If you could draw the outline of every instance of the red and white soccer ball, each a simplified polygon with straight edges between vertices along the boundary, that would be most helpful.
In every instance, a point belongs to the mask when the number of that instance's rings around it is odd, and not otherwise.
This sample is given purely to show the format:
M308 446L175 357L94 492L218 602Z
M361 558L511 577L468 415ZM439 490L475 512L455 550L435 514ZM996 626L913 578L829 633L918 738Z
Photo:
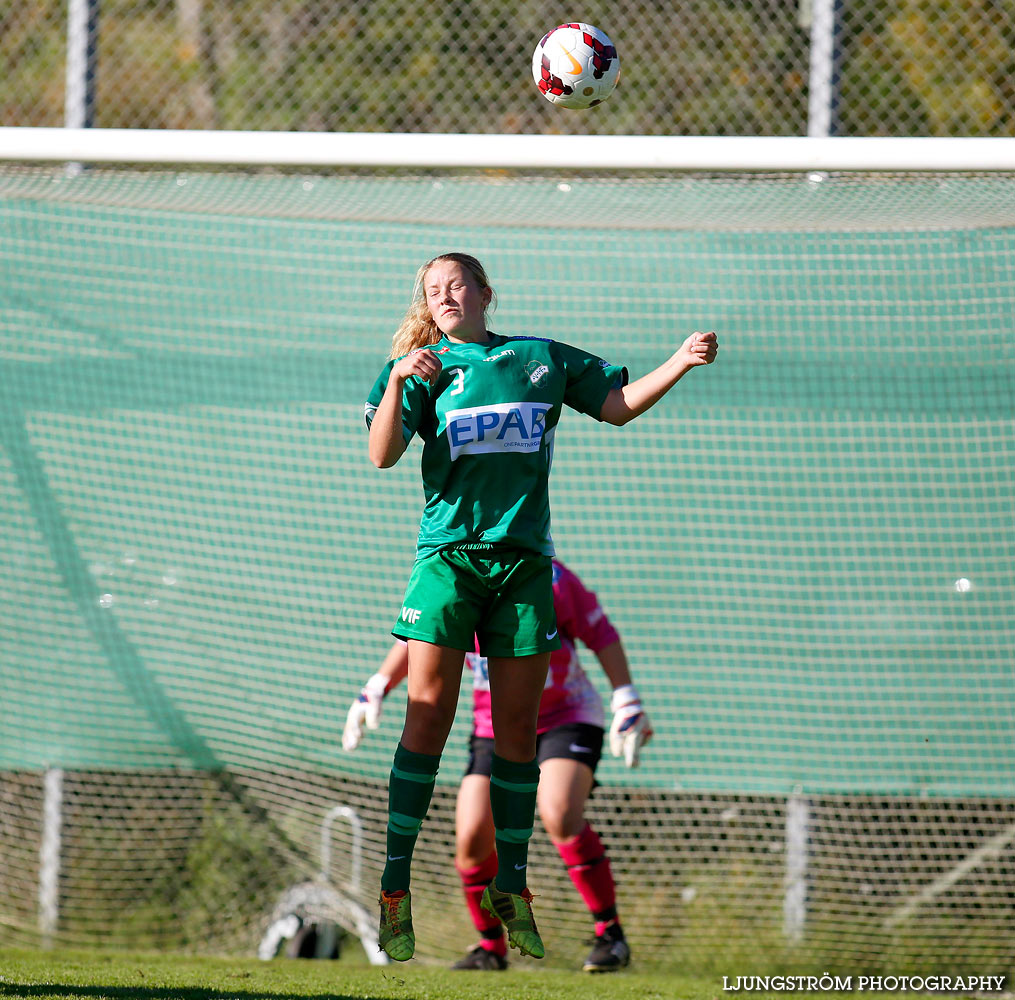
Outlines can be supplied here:
M619 71L619 61L615 47L607 35L595 26L579 22L561 24L546 34L537 45L533 54L532 69L534 81L545 98L554 104L571 109L586 109L599 104L611 94L616 85Z

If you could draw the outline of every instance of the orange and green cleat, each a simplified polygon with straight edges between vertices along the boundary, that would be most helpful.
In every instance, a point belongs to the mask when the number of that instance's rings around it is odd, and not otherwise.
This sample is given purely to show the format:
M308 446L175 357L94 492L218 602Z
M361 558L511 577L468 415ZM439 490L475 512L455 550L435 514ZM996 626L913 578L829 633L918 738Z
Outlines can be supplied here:
M407 961L414 956L415 942L411 913L410 893L407 889L389 893L382 890L380 896L380 919L378 937L380 947L395 961Z
M492 881L484 892L481 901L482 908L499 919L507 929L509 946L519 949L520 954L539 959L544 958L545 950L534 919L531 904L533 897L527 888L519 894L501 892Z

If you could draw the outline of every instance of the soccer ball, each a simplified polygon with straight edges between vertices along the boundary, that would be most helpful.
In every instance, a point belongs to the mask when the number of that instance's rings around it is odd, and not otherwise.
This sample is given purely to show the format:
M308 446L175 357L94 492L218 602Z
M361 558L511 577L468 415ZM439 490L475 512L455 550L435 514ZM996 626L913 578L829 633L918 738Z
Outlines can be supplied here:
M619 61L615 47L607 35L597 27L585 23L575 22L560 25L543 36L534 51L532 63L533 78L542 95L552 103L569 109L586 109L599 104L609 96L616 85L619 71Z

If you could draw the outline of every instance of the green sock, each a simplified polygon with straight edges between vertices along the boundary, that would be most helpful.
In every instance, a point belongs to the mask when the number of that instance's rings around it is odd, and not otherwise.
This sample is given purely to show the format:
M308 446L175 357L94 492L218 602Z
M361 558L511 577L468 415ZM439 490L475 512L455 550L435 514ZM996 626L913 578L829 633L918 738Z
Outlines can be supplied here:
M393 892L409 889L412 854L420 828L428 810L441 757L408 751L399 743L395 752L389 782L389 806L386 843L387 857L381 880L382 891Z
M503 892L520 893L527 883L528 844L532 834L539 776L539 768L536 760L524 763L508 761L494 754L492 760L490 795L494 823L498 865L494 885Z

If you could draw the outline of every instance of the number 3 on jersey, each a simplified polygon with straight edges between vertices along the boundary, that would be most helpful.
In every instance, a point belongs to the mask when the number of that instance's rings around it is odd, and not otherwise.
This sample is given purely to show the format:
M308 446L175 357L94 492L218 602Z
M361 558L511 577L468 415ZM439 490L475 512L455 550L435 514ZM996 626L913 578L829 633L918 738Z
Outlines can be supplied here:
M447 395L451 396L459 394L464 391L464 385L465 373L464 369L454 369L454 379Z

